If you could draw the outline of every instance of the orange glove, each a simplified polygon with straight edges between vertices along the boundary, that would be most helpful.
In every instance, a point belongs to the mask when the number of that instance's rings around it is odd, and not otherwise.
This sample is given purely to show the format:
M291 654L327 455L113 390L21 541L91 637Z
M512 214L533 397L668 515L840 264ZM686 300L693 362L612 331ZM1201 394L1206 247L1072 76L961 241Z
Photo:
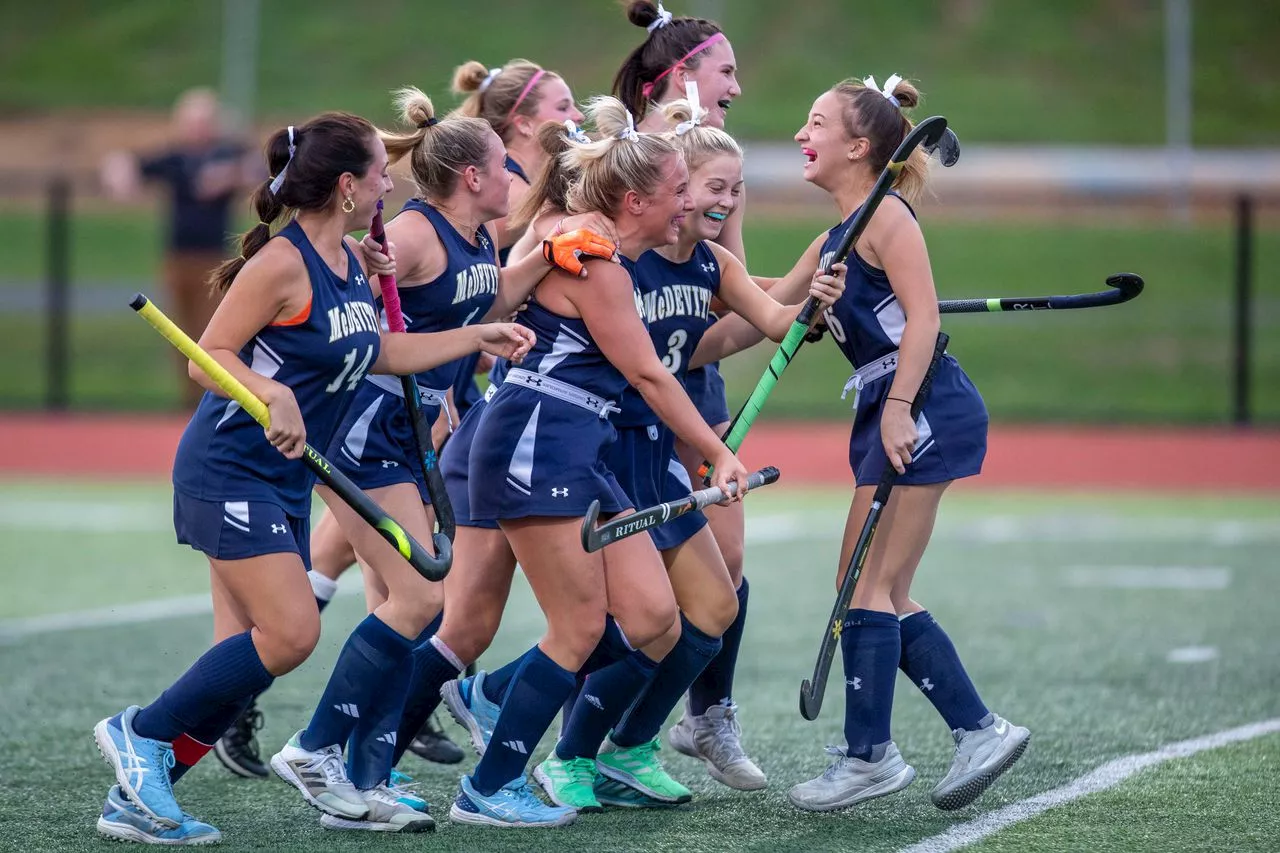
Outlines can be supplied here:
M575 276L586 277L586 273L581 260L584 256L609 260L616 258L616 247L614 243L586 229L579 229L567 233L554 236L543 241L543 257L553 266L564 270Z

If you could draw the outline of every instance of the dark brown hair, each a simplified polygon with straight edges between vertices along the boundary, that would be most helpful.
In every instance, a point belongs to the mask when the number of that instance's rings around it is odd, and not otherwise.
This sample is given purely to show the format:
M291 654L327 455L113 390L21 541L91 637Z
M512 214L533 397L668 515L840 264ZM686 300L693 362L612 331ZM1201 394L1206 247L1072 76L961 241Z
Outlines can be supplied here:
M612 92L639 121L645 114L649 101L658 101L670 81L669 73L646 98L644 86L653 82L683 59L686 68L697 68L701 60L701 54L684 59L689 52L703 41L721 32L719 25L709 20L685 16L675 16L668 23L649 32L645 41L631 52L615 75ZM657 5L647 0L631 0L626 7L629 21L639 27L647 27L659 19Z
M363 117L341 112L326 112L301 125L276 131L265 144L265 156L271 176L254 190L250 203L260 221L241 236L239 256L221 263L210 275L209 283L215 290L226 290L247 261L265 246L271 236L270 227L289 210L311 211L322 210L334 203L338 180L345 172L363 178L374 158L371 143L377 132L374 126ZM274 193L271 187L272 181L283 172L283 179ZM295 151L290 159L290 130Z

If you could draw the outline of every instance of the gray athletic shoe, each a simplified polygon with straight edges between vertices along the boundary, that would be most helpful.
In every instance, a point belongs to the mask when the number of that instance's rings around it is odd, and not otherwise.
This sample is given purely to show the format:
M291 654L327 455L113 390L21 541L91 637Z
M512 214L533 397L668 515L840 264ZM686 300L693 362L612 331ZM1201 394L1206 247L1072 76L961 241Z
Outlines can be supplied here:
M897 792L908 786L916 776L915 770L905 762L895 744L890 742L883 758L876 762L868 762L847 756L844 749L837 747L827 747L826 751L838 757L820 776L793 787L789 793L790 802L798 808L811 811L831 811L846 808L862 802Z
M708 708L704 715L696 716L689 713L687 705L681 720L668 731L670 743L678 752L704 761L711 777L734 789L747 791L764 789L768 783L765 774L746 754L741 744L741 726L737 718L737 704L726 706L717 704Z
M954 810L967 806L979 797L994 781L1020 758L1029 743L1030 733L1027 728L1011 724L993 713L994 723L977 731L953 730L956 746L953 762L946 776L931 792L931 801L941 810Z
M313 752L300 747L298 731L271 760L270 764L275 773L300 791L306 802L325 813L338 817L358 820L366 817L370 810L362 793L348 780L340 746L332 745Z
M423 810L419 810L412 802L408 801L396 790L386 785L380 785L371 789L358 791L367 805L368 812L364 820L351 820L326 813L321 816L320 822L323 827L333 830L397 832L410 833L432 831L435 827L434 819Z

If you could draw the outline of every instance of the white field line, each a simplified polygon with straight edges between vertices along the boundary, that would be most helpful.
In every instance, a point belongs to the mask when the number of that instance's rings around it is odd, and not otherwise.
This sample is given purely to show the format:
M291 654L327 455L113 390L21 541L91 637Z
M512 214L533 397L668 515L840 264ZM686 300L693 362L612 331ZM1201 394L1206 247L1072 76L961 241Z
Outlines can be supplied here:
M1065 567L1063 580L1067 586L1092 588L1189 590L1212 591L1227 589L1231 584L1232 572L1229 567L1169 566L1076 566Z
M152 600L93 609L50 614L18 619L0 620L0 645L34 635L144 623L179 617L210 613L212 608L210 595L201 594ZM354 582L340 582L336 595L340 596L363 592L358 572L350 570L344 578L352 578Z
M1122 517L1080 513L1042 514L1030 515L993 515L961 520L944 518L937 525L935 539L990 544L1029 542L1063 543L1100 542L1183 542L1223 546L1280 543L1280 521L1266 519L1212 520L1176 516ZM99 499L24 499L16 497L0 497L0 530L63 531L125 534L172 531L170 502L136 500L122 503ZM748 541L767 543L807 537L839 538L845 517L843 507L836 511L748 513L747 527Z
M1068 784L986 814L905 848L899 853L948 853L978 842L1008 827L1036 816L1050 809L1116 786L1141 771L1172 760L1192 756L1200 752L1254 739L1280 731L1280 718L1274 718L1200 737L1168 744L1152 752L1124 756L1106 763Z
M1207 646L1189 646L1172 649L1166 654L1166 662L1173 663L1190 664L1207 662L1215 660L1220 656L1217 647Z

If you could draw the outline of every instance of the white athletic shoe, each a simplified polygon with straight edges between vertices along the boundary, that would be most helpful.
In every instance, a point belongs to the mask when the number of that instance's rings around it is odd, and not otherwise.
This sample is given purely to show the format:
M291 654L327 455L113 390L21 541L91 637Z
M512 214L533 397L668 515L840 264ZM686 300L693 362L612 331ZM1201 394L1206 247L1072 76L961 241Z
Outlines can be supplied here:
M870 762L848 757L844 749L837 747L827 747L825 751L838 757L822 774L811 780L794 786L789 793L790 802L798 808L811 811L831 811L846 808L862 802L897 792L908 786L916 776L915 770L905 762L895 744L890 743L881 761Z
M368 809L367 817L362 820L351 820L326 813L321 816L320 822L323 827L334 830L345 830L412 833L431 831L435 829L435 821L430 815L407 802L398 792L385 785L380 785L374 788L359 791Z
M768 783L765 774L746 754L741 744L741 726L737 716L738 705L713 705L701 716L690 715L687 703L683 716L668 732L670 743L675 750L689 756L703 760L711 777L732 788L747 791L764 789Z
M953 731L956 747L953 762L947 774L930 793L931 801L942 810L954 810L967 806L979 797L994 781L1020 758L1029 743L1030 733L1027 728L1014 725L993 713L993 724L975 731L959 729Z
M313 752L300 747L298 731L271 760L271 767L278 776L299 790L308 803L326 814L356 820L363 819L369 812L369 806L362 794L348 779L340 745L331 745Z

